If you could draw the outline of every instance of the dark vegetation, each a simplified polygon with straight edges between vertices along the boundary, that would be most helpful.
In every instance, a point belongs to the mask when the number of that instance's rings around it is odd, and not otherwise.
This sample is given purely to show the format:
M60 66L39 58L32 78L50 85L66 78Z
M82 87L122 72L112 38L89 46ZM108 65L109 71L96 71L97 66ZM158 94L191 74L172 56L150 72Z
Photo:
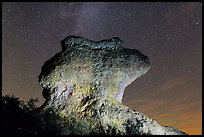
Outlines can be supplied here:
M58 114L51 108L47 109L44 111L39 111L36 105L36 102L38 102L38 99L31 99L27 102L21 101L17 97L11 96L5 95L7 96L3 96L1 101L2 107L2 113L1 134L4 135L49 135L54 134L56 135L60 133L60 124L61 126L63 121L58 120L60 119Z

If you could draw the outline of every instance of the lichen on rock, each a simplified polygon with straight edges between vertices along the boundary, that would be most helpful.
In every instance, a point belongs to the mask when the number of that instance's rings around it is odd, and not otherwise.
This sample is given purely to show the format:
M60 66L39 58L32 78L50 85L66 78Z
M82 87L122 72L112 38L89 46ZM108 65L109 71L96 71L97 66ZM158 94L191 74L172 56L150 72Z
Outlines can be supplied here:
M135 112L122 104L122 100L124 93L125 87L144 74L150 69L150 63L148 57L143 54L139 51L135 49L127 49L122 46L123 41L116 37L108 40L96 41L89 40L78 36L70 36L61 41L62 46L62 50L44 64L39 77L39 83L44 88L43 95L46 100L46 104L44 110L50 107L54 107L56 111L60 112L62 118L66 118L68 124L64 126L63 132L60 134L125 134L123 135L132 134L186 134L173 128L167 128L158 124L157 122L149 118L145 115L139 112Z

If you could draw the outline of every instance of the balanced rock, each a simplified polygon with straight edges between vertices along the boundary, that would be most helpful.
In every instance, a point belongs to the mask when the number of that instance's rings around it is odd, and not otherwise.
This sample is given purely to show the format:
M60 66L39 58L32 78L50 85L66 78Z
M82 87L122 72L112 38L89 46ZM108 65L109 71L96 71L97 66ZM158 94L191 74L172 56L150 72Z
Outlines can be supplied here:
M150 68L150 63L148 57L144 55L139 51L135 49L127 49L122 46L123 41L116 37L107 40L97 41L97 42L80 37L74 36L69 36L62 41L62 50L44 64L39 77L39 83L44 88L43 92L43 96L46 100L44 104L44 110L51 107L60 113L60 116L66 120L67 125L64 126L61 134L108 134L110 135L115 134L126 135L130 134L147 135L179 135L177 134L185 135L185 133L173 128L160 125L154 120L149 118L143 113L134 111L122 104L122 100L125 88L128 85L136 79L146 73Z

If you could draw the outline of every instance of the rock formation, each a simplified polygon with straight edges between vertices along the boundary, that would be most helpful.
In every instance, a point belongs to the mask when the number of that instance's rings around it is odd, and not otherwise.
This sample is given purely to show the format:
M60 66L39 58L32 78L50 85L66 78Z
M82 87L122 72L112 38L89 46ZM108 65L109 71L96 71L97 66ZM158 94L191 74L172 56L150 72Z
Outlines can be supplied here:
M152 135L158 134L160 135L169 134L169 135L186 134L185 133L173 128L159 125L156 121L149 118L141 112L136 112L122 104L122 100L125 87L139 77L146 73L150 69L150 65L148 57L144 55L139 51L134 49L127 49L122 46L123 41L116 37L107 40L97 41L98 42L75 36L69 36L62 41L62 50L44 64L39 77L39 83L44 88L43 92L43 96L46 100L44 104L44 110L50 107L52 107L59 112L61 117L67 121L67 125L64 125L62 134L116 134L125 135L129 134Z

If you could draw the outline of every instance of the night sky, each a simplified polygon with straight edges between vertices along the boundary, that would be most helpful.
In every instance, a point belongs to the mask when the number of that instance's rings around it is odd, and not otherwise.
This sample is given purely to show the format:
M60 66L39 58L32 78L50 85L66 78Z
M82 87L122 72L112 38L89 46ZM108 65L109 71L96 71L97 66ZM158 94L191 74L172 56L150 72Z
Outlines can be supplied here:
M123 103L132 109L142 112L155 120L162 125L172 126L189 134L202 134L202 64L202 3L168 3L166 2L162 3L158 2L152 3L129 3L121 2L91 3L87 2L83 3L78 2L76 3L41 3L2 3L2 91L3 95L8 94L17 96L22 100L26 100L30 98L39 98L41 103L45 100L42 97L42 88L37 81L41 68L45 61L49 59L61 50L61 46L60 41L70 35L75 35L84 37L93 40L97 40L108 39L114 37L120 37L124 42L124 47L139 50L144 54L148 56L152 67L146 74L136 80L126 88Z

